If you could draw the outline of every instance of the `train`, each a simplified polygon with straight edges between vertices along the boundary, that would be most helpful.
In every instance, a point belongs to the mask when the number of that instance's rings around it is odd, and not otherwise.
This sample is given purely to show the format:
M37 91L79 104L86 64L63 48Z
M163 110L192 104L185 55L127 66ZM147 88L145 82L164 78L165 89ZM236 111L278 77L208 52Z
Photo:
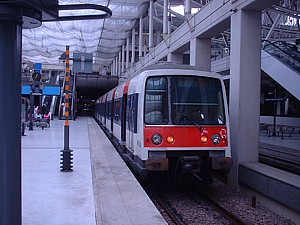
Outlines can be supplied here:
M218 73L202 71L192 66L182 65L154 65L146 68L100 97L95 102L95 119L112 139L120 154L124 160L134 172L146 179L155 174L163 174L174 183L188 174L196 177L204 182L211 183L214 175L225 181L232 165L230 142L229 121L226 93L222 78Z

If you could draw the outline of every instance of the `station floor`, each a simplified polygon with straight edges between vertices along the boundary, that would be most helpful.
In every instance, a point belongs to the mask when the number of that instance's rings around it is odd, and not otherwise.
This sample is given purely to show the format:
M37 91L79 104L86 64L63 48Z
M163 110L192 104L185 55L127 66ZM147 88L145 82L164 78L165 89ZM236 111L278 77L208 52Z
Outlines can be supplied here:
M55 119L51 121L51 128L34 127L32 131L26 129L25 134L22 138L22 225L29 225L124 225L131 224L140 225L167 224L151 201L135 179L123 161L94 120L88 117L80 117L75 121L69 121L69 145L73 153L73 172L60 172L60 152L64 147L64 121Z

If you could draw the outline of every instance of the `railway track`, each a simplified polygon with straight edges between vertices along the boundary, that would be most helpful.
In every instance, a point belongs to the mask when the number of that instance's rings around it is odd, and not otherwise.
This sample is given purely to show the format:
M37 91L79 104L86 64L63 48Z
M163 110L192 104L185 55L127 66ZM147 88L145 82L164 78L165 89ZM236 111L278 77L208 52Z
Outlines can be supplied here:
M208 195L204 193L201 192L200 198L201 198L200 200L194 199L196 198L188 193L186 194L189 196L197 202L201 203L203 200L208 204L215 210L218 212L227 219L233 224L238 225L252 225L249 222L244 220L236 214L231 212L230 209L227 208L223 206L218 202L213 199Z
M300 175L300 156L299 154L300 152L293 149L287 148L282 148L282 147L269 144L264 144L260 143L259 152L259 162L263 163L288 172L293 173L297 175Z
M154 190L148 187L143 186L149 196L165 218L169 225L173 225L206 224L229 224L246 225L250 225L251 223L242 219L238 214L233 213L227 208L223 206L208 195L198 190L190 190L190 187L186 190L172 192L168 191L163 192Z

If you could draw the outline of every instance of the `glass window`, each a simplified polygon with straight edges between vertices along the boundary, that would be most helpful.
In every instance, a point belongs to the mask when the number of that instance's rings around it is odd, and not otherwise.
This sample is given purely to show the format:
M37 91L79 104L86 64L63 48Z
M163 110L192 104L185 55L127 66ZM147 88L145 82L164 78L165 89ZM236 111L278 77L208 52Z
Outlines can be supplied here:
M182 124L186 125L191 124L208 124L212 125L223 124L225 123L225 119L224 106L222 95L222 91L221 84L219 79L203 77L181 76L177 76L175 77L171 77L171 116L173 124Z
M167 93L167 81L166 77L149 77L146 82L145 99L145 112L144 110L145 116L145 123L148 124L166 124L168 121L167 117L168 113L167 106L168 106Z

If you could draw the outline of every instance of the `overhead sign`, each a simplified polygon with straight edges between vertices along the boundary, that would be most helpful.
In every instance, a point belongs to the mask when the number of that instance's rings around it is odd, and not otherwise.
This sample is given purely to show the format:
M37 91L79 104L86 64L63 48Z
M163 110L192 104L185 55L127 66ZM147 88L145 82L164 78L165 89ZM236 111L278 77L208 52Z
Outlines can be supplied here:
M88 73L92 73L93 71L93 54L91 53L73 53L73 72L79 72Z
M31 94L34 95L43 95L43 89L39 87L32 86L31 89Z
M284 101L287 99L283 98L267 98L266 97L265 102L273 102Z

